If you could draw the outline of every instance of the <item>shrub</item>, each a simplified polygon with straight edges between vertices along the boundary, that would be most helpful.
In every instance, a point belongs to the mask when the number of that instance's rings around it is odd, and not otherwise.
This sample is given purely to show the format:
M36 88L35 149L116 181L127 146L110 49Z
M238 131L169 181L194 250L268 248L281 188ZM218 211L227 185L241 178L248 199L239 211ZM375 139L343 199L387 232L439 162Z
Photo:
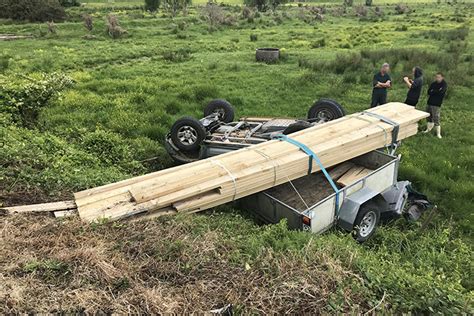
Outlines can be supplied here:
M325 38L320 38L322 39L319 39L312 43L311 46L313 48L320 48L326 46L326 43Z
M395 12L398 14L402 14L409 13L410 11L409 7L407 5L403 4L397 4L395 7Z
M56 34L57 32L57 28L56 24L52 21L47 21L49 22L45 22L47 23L48 31L51 34Z
M468 37L469 33L469 26L461 26L461 27L449 30L431 30L423 32L420 34L426 38L431 38L437 40L444 40L447 42L456 41L454 40L459 40L463 41L464 40Z
M368 9L364 6L363 5L359 5L354 8L356 16L361 17L366 17L368 13Z
M274 10L281 4L283 4L287 2L287 0L244 0L244 4L249 7L253 7L257 9L258 11L263 12L264 12L271 8Z
M157 11L160 5L160 0L145 0L145 9L146 11L155 12Z
M218 25L223 24L225 20L225 13L223 9L218 4L208 2L202 9L201 12L201 16L208 22L209 26L211 29Z
M187 6L191 4L191 0L163 0L163 6L166 11L171 12L172 16L177 16L175 15L179 12L178 11L182 10L185 15L187 12Z
M383 14L383 9L381 7L377 6L376 6L374 11L376 16L382 16Z
M217 88L213 85L198 85L200 86L196 86L193 90L193 93L196 100L201 101L202 101L209 98L210 99L218 97L219 95Z
M24 77L20 79L15 79L8 77L0 77L0 90L2 97L0 100L0 112L8 113L14 122L26 127L33 127L36 123L40 109L46 106L51 100L59 95L61 91L71 86L73 82L71 78L63 74L55 73L50 74L42 74L30 77Z
M97 130L91 133L87 133L83 138L81 142L81 147L87 152L95 156L105 165L114 165L124 170L133 169L137 166L131 166L133 159L133 154L127 143L121 138L121 136L112 132L103 130Z
M287 50L285 48L281 48L280 51L279 60L282 61L287 61L289 59L289 55Z
M0 4L0 18L4 18L16 20L28 20L32 22L61 21L65 19L66 15L65 10L57 0L2 0Z
M92 16L91 16L88 14L84 14L83 17L84 23L84 27L90 32L92 32L93 28L93 21Z
M90 153L81 148L75 144L46 132L41 132L35 129L31 130L12 126L2 129L0 137L4 145L0 151L0 161L2 161L2 168L0 168L0 182L5 188L15 186L15 192L30 192L35 193L34 198L40 193L60 194L69 191L75 191L107 183L114 182L129 177L131 173L142 172L142 167L137 161L129 160L131 150L125 148L123 142L115 142L113 137L99 142L100 137L95 132L93 136L86 137ZM118 153L121 161L105 165L109 155L106 151L105 156L101 157L94 156L99 152L104 152L108 142L114 148L110 148L114 154ZM127 168L126 173L123 168Z
M249 6L244 6L242 10L242 17L245 19L247 19L252 16L253 12L252 12L251 8L247 7Z
M184 47L185 48L180 48L176 50L172 51L165 51L162 55L165 60L172 62L182 62L188 60L192 58L192 52L190 48Z
M8 69L8 68L10 64L10 59L13 57L9 54L5 53L0 53L0 72L3 72Z
M124 29L119 25L119 23L118 18L114 15L113 14L109 14L106 18L106 29L107 33L111 38L116 39L122 37L123 35L129 33Z
M250 34L250 41L253 42L258 40L258 38L257 34Z
M348 71L355 71L359 70L363 68L364 64L362 57L360 53L351 53L347 54L337 54L335 59L331 60L317 60L311 61L307 59L301 58L299 60L299 67L302 67L311 69L314 71L327 71L332 72L338 74L342 74Z
M59 0L59 3L64 7L72 7L79 6L82 4L77 0Z

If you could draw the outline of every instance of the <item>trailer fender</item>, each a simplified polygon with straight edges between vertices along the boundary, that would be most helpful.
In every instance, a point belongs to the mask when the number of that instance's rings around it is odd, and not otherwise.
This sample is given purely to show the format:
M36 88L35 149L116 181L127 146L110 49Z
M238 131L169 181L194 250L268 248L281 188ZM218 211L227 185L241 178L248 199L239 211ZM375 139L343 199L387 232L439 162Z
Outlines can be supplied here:
M382 211L388 208L388 204L379 192L371 190L370 188L365 187L345 198L340 209L337 225L344 229L348 231L352 231L359 210L362 205L369 201L373 201L378 207Z

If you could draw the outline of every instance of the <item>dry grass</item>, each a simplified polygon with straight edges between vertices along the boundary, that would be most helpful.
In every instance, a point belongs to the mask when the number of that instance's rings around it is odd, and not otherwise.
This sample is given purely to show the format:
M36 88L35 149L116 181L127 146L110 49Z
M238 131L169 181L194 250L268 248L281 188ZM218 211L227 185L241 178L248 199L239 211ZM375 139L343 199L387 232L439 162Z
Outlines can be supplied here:
M362 298L343 285L349 279L359 283L359 277L345 271L339 263L325 254L323 249L319 252L308 252L308 256L284 256L270 249L261 249L260 254L248 265L237 256L240 250L237 242L225 237L225 233L217 229L197 227L193 220L199 217L168 218L152 221L142 221L124 224L85 224L75 217L61 221L44 216L18 216L2 216L0 251L0 313L32 312L88 312L121 313L204 312L232 303L237 311L265 313L311 313L327 311L328 301L333 293L342 290L343 309L348 310L358 306L367 307Z

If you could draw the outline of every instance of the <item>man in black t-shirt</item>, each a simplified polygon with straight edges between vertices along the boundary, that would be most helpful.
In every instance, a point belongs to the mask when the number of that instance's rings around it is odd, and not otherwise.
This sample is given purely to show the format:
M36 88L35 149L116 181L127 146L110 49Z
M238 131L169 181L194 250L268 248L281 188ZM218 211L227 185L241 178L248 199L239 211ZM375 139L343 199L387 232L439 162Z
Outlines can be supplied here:
M403 79L409 88L405 102L406 104L411 105L415 107L417 105L419 98L420 97L423 84L422 69L419 67L414 67L413 70L413 75L414 79L412 80L405 76Z
M430 132L434 127L438 138L442 138L441 134L440 117L440 111L443 100L447 90L447 84L442 73L438 72L435 76L435 81L431 83L428 91L427 112L431 115L428 119L427 127L424 133Z
M372 94L371 107L375 107L387 103L387 89L391 87L391 78L389 74L390 67L388 63L384 63L381 68L380 71L375 74L373 78L373 89Z

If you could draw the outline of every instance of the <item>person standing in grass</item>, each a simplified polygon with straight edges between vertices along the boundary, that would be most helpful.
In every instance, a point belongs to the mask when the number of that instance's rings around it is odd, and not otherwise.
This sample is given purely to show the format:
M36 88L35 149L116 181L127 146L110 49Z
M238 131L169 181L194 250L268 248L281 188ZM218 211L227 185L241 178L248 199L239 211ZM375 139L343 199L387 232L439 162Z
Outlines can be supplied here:
M445 95L447 90L447 84L442 73L438 72L435 76L435 80L431 84L428 90L427 112L431 115L428 119L427 127L424 133L430 132L434 127L436 132L436 136L441 139L440 112L441 106Z
M372 94L371 107L375 107L387 103L387 89L391 87L391 78L389 74L390 68L389 63L384 63L381 68L380 71L375 74L373 78L373 89Z
M421 92L423 84L423 73L421 68L417 66L413 68L413 75L414 79L413 80L406 76L403 79L409 88L405 102L407 104L415 107L417 105Z

